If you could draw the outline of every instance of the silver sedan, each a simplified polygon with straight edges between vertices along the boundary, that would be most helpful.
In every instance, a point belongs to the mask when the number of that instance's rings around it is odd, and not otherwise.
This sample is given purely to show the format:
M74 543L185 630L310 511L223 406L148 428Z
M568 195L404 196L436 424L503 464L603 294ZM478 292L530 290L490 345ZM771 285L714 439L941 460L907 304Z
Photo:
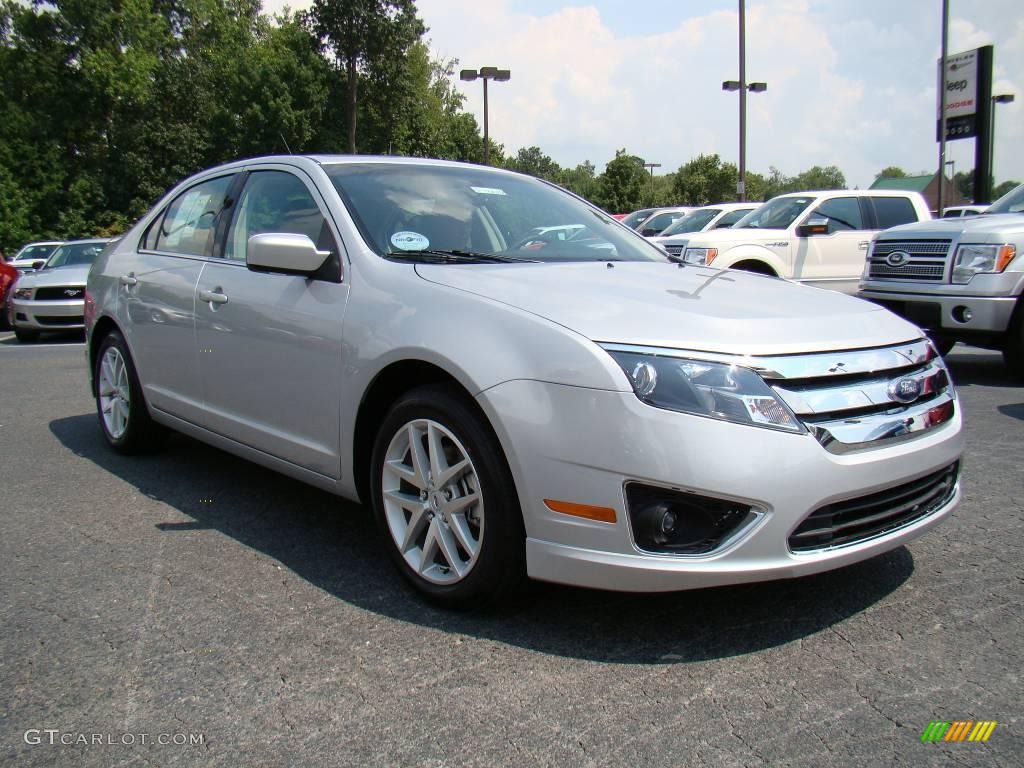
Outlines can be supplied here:
M797 576L835 568L897 547L941 521L957 505L962 434L958 399L944 365L918 328L867 302L754 274L675 264L656 246L584 201L539 179L485 167L418 159L287 155L210 168L178 185L93 265L86 295L87 352L101 430L114 450L130 453L155 449L170 428L372 508L396 568L422 593L445 604L473 605L505 596L529 577L605 589L670 590ZM573 229L573 237L536 238L537 228Z

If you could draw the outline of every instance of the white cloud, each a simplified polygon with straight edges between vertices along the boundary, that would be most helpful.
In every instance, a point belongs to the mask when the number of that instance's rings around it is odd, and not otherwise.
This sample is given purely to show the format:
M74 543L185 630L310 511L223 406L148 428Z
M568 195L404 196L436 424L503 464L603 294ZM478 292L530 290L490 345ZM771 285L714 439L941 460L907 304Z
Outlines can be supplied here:
M737 15L735 1L698 14L686 9L709 4L676 3L660 13L662 27L639 33L614 29L618 0L593 0L588 4L463 0L419 0L417 4L436 55L459 58L462 67L498 66L512 70L512 81L490 85L491 136L510 152L535 144L564 166L590 160L600 168L622 147L673 170L699 153L716 152L734 163L738 155L738 95L721 91L721 81L737 78ZM860 0L853 4L831 0L747 1L747 80L768 82L768 92L748 95L748 169L765 173L771 165L791 174L815 165L839 165L851 185L867 186L882 167L898 164L910 173L936 167L935 119L935 65L940 49L938 6L929 0ZM994 42L996 91L1016 93L1017 102L997 108L997 177L1024 179L1024 156L1012 150L1024 137L1024 14L1017 0L992 0L983 4L954 1L949 50L955 52ZM950 142L949 155L961 170L973 166L973 141ZM467 97L466 106L482 124L482 87L477 83L458 83ZM285 3L275 0L266 7L274 11ZM309 0L299 0L292 7L308 6Z

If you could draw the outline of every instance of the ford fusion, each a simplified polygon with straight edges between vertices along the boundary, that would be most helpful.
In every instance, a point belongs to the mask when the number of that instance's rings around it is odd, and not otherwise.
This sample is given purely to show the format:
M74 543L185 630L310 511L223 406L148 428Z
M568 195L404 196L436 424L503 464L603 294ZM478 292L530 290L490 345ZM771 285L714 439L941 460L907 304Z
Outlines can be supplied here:
M664 591L792 577L833 569L899 547L946 517L958 502L962 434L958 398L942 360L917 327L866 301L765 276L676 263L642 237L577 197L538 179L484 167L414 159L321 156L263 158L216 167L180 183L92 266L86 298L87 349L100 426L111 448L126 454L152 450L170 428L372 508L392 560L403 575L429 599L464 606L499 600L528 578L613 590Z

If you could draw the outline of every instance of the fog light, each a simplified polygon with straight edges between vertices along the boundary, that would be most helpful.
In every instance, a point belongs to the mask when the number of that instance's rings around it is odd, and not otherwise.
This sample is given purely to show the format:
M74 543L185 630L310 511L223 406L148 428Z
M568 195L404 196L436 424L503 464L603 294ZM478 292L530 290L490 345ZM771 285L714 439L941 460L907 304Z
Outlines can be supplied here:
M969 307L959 306L961 307L953 307L953 311L949 314L953 314L953 319L960 323L969 323L974 316L974 312L971 311Z
M730 501L630 482L626 488L628 511L635 542L640 549L651 552L686 555L706 554L720 547L727 539L758 515L749 506Z

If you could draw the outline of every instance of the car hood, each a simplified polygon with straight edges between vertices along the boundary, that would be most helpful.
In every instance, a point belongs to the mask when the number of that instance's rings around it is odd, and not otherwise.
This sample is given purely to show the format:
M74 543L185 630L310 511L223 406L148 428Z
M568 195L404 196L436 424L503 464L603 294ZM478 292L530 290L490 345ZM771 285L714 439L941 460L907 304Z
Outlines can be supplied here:
M965 236L984 238L990 235L997 238L1004 237L1009 233L1024 232L1024 214L1018 213L984 214L970 217L943 219L934 219L921 222L897 226L886 230L879 235L879 239L893 240L907 234L919 237L932 234L944 237L951 237L961 233Z
M588 262L571 264L559 263L491 265L416 265L416 272L425 280L498 301L545 318L596 341L751 355L799 353L871 347L900 343L922 337L919 329L876 305L843 294L740 271L650 262Z
M20 288L33 288L53 286L86 286L90 265L76 265L51 269L45 269L21 275L18 282Z
M787 240L792 236L789 230L783 229L770 229L748 228L739 229L729 228L723 228L701 232L689 233L689 242L698 247L723 245L727 246L738 243L751 242L773 242Z

